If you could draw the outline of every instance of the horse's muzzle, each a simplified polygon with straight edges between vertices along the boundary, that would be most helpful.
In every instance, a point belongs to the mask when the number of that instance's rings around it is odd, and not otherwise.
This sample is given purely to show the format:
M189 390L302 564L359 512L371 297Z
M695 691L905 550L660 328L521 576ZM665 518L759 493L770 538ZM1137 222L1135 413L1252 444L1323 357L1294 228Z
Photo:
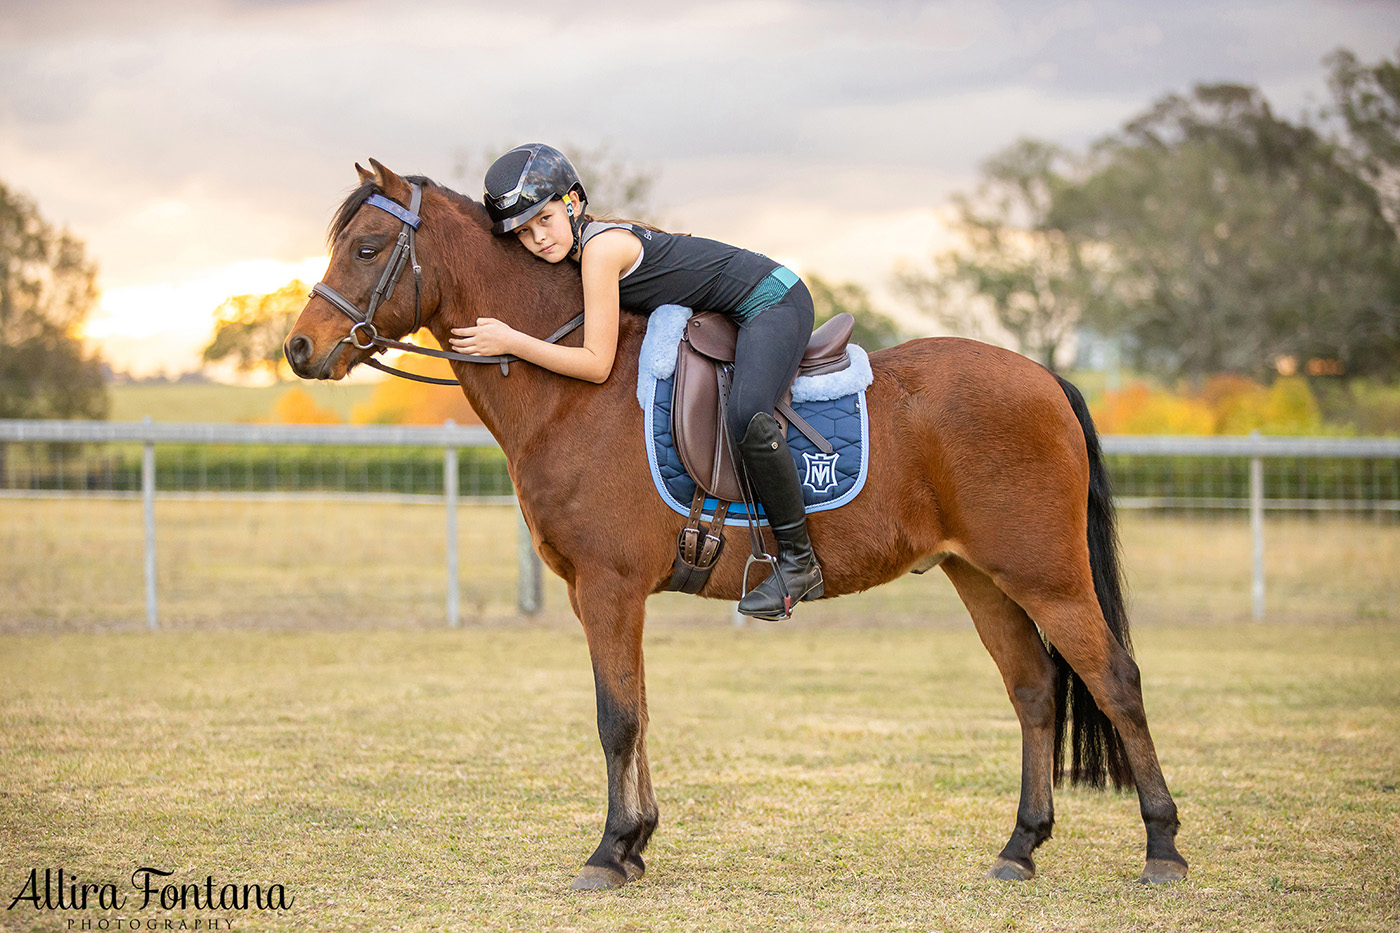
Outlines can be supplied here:
M284 345L284 353L292 370L298 377L306 379L332 379L337 378L334 373L340 352L344 347L344 343L337 343L319 362L315 358L315 344L311 338L302 334L295 334L288 338Z

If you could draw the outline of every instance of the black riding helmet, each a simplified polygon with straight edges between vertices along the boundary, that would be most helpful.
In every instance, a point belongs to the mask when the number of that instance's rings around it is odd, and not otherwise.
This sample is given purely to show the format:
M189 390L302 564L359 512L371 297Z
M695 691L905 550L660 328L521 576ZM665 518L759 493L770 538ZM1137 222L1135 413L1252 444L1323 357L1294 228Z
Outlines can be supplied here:
M575 168L565 155L553 147L540 143L532 143L516 147L496 160L486 174L484 185L484 201L493 224L491 232L498 235L510 232L528 222L554 198L565 198L576 189L581 200L587 201L586 192Z

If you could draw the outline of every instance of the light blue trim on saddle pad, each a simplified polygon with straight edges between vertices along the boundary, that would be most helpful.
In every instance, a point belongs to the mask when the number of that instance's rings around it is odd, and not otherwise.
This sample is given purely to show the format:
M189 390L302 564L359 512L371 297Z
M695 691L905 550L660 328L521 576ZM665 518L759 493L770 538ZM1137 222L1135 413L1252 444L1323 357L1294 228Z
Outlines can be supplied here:
M868 418L864 390L874 381L867 354L858 346L850 345L851 366L840 372L796 379L793 390L795 410L834 445L834 455L824 455L797 429L789 429L788 438L802 483L807 512L835 509L850 502L863 488L868 471ZM685 472L674 447L670 429L671 396L677 349L692 311L676 305L666 305L651 313L640 354L637 395L643 412L648 461L655 488L665 504L681 515L688 515L696 484ZM746 525L744 508L733 505L726 525ZM709 513L717 504L713 498L707 498L705 508Z

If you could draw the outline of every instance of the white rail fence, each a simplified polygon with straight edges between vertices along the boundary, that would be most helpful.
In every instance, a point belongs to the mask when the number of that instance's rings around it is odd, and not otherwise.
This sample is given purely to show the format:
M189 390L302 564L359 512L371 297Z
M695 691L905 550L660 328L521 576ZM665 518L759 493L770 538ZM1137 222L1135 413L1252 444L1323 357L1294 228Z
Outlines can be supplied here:
M484 428L446 424L441 426L193 424L160 423L140 422L0 420L0 498L140 498L143 514L145 614L148 628L159 627L157 498L250 499L354 499L366 497L366 491L346 491L344 477L326 479L318 466L314 479L287 483L271 476L233 488L225 476L224 489L202 476L191 489L159 489L156 450L161 445L303 448L441 448L441 476L418 477L387 497L394 501L441 502L444 507L445 565L445 610L449 626L461 624L461 569L458 542L459 506L465 498L472 501L511 502L508 490L477 482L464 498L458 453L465 449L497 450L495 441ZM1125 490L1119 482L1119 508L1249 511L1253 549L1251 589L1253 616L1262 620L1266 611L1265 561L1265 511L1322 512L1343 510L1370 514L1386 522L1400 517L1400 439L1252 437L1179 437L1103 436L1104 454L1152 465ZM140 445L139 484L93 483L89 474L76 484L15 482L6 452L44 445L95 445ZM518 518L516 610L526 615L538 612L543 606L543 572L522 520ZM1349 476L1328 484L1306 476L1270 475L1266 464L1350 461L1367 464L1365 475ZM1231 461L1238 477L1192 475L1192 470L1209 461ZM438 488L424 493L425 482Z

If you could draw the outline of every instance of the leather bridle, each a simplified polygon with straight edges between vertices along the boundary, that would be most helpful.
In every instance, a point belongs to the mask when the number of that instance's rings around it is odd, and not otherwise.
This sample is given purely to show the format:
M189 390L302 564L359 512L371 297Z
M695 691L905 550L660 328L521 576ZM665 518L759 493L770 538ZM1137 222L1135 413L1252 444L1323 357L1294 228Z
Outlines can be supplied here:
M476 356L422 347L380 335L374 324L374 315L380 306L391 299L405 265L411 265L414 277L414 322L409 334L417 331L422 323L422 270L416 256L415 234L422 221L419 211L421 203L421 186L411 182L411 196L408 208L376 192L363 203L383 210L401 221L402 225L393 251L370 298L368 308L364 311L322 280L313 286L312 295L321 297L350 318L353 322L349 332L339 343L348 343L357 349L378 352L393 349L446 359L479 364L499 364L503 375L509 375L509 363L519 361L516 355ZM364 363L375 369L415 381L433 384L457 386L459 381L424 376L393 368L370 357ZM582 325L585 316L581 313L545 340L552 344Z

